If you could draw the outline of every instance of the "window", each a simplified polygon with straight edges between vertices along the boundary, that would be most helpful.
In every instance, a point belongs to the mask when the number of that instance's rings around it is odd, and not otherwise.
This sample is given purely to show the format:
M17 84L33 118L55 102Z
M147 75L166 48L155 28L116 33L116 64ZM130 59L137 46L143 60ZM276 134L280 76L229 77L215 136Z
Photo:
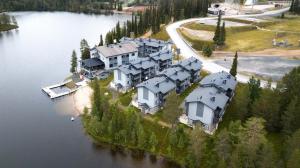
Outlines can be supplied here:
M118 80L121 80L121 72L122 71L118 70Z
M113 66L113 64L110 64L110 68L114 67Z
M143 88L143 97L146 101L147 100L149 99L148 90L149 89Z
M197 104L196 115L196 116L200 117L204 117L203 116L204 105L203 104L198 102Z

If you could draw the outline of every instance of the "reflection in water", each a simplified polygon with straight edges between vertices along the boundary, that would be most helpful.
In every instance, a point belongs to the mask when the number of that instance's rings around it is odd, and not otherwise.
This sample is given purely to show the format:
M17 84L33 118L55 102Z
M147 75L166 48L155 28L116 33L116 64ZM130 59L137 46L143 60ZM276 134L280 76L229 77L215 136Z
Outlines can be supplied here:
M13 13L18 21L20 27L18 31L14 31L0 33L0 138L0 168L18 168L22 167L35 168L69 167L76 168L86 167L93 168L130 168L135 167L152 168L165 167L161 158L153 164L147 156L144 160L134 159L130 154L122 155L118 153L112 155L109 147L99 147L93 144L90 139L84 132L80 118L71 123L69 114L73 114L74 110L71 97L67 97L52 101L41 91L41 87L61 81L67 76L69 76L70 58L73 49L76 49L79 58L79 43L82 38L86 38L91 46L98 43L100 34L104 34L112 28L118 21L122 22L132 17L127 15L115 15L111 16L78 14L65 12L22 12L20 13Z
M258 76L276 81L280 80L285 74L289 72L294 68L298 66L300 66L300 60L286 59L282 57L271 57L267 56L269 57L240 57L238 60L238 71L241 72ZM214 62L224 67L229 68L231 67L233 58L228 58L225 60L217 60Z

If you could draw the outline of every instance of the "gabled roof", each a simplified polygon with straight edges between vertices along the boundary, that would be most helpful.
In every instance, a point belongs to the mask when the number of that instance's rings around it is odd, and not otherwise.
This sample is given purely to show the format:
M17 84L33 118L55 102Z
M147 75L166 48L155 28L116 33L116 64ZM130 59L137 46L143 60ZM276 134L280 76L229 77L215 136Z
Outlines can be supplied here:
M84 66L90 68L100 66L104 66L104 64L100 59L96 58L91 58L89 59L81 60L81 62L83 65Z
M218 107L222 109L224 109L226 105L229 98L223 93L218 90L217 88L213 87L199 87L193 91L185 100L186 103L195 102L200 102L207 106L213 110L216 110L217 108Z
M176 66L180 66L189 71L193 70L196 71L201 70L202 66L202 62L197 59L194 57L190 57L190 58L180 61L176 64L174 65Z
M169 50L164 50L154 53L150 54L149 56L153 59L157 61L158 60L159 60L163 61L168 60L173 58L173 55L171 51Z
M208 86L212 85L225 91L229 90L227 89L235 90L237 83L236 79L230 74L228 72L222 71L223 72L214 73L207 76L203 79L201 80L200 85L203 86Z
M117 68L117 69L124 73L124 74L128 75L129 74L136 75L142 72L140 71L142 70L136 69L133 67L130 66L132 65L122 65Z
M166 41L154 39L148 38L132 38L124 37L119 41L123 42L127 42L130 41L134 42L139 46L141 47L145 45L147 46L156 47L163 47L169 44L171 44L171 42L170 41Z
M180 67L173 67L166 69L160 72L159 71L159 75L163 75L172 80L175 81L177 80L182 81L190 77L190 75L187 71Z
M96 47L97 50L105 57L110 57L125 54L136 52L138 51L138 47L135 43L131 42L123 42L125 43L112 44L107 46L107 45Z
M165 94L169 92L174 89L175 89L176 85L170 80L169 80L165 77L161 77L163 76L159 77L152 78L144 82L137 85L137 87L144 87L150 90L151 92L156 93L161 93Z
M146 58L138 58L138 59L131 62L131 65L135 67L137 69L146 69L157 66L157 64L152 60L148 57L144 57Z

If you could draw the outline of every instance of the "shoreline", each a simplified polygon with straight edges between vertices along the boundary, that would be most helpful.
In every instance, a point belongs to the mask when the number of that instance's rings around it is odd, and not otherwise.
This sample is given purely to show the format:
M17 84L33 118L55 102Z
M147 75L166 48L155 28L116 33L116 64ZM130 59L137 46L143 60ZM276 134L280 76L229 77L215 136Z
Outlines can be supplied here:
M83 112L85 107L86 108L91 109L92 105L91 104L91 97L93 92L92 87L91 89L89 85L86 85L77 90L72 96L73 101L75 110L76 110L76 117L77 117L84 114Z

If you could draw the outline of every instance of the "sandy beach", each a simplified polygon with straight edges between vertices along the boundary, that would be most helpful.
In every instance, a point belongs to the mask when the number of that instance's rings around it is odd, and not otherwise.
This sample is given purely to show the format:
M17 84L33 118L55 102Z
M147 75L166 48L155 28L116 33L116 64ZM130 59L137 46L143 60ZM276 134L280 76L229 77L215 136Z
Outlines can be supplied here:
M89 109L91 109L91 98L93 91L88 85L82 87L78 90L76 92L73 96L73 99L76 111L79 112L76 114L80 115L83 114L83 111L86 106Z

